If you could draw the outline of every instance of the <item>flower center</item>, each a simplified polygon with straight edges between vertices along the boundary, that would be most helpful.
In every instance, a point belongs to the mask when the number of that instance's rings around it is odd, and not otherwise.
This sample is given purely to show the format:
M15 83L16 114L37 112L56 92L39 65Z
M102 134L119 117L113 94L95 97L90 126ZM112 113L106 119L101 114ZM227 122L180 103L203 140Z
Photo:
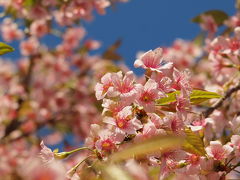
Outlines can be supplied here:
M142 102L148 103L152 101L152 99L151 95L147 92L143 93L143 94L140 99Z
M104 93L108 91L106 90L110 89L108 88L112 86L112 83L107 83L109 84L105 84L103 87L103 91Z
M125 125L125 121L122 119L118 120L117 121L117 125L119 128L123 128Z
M111 150L113 147L114 146L111 140L109 139L107 139L103 141L102 144L102 149L107 150Z

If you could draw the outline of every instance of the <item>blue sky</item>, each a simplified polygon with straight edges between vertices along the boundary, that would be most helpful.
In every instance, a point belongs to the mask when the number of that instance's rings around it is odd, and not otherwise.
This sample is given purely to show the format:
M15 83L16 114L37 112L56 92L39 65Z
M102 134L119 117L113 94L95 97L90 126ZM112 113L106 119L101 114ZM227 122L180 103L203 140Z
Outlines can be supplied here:
M177 38L190 39L190 40L197 36L200 31L199 26L191 22L191 18L207 10L218 9L225 11L227 14L232 15L235 13L235 0L131 0L128 3L118 4L115 10L109 9L106 16L102 16L96 15L94 21L90 23L84 23L85 26L88 32L88 36L95 39L100 40L103 44L102 50L119 38L122 38L123 43L119 51L124 58L127 65L132 69L134 69L132 64L134 63L136 53L141 50L146 51L161 46L171 45L172 42Z

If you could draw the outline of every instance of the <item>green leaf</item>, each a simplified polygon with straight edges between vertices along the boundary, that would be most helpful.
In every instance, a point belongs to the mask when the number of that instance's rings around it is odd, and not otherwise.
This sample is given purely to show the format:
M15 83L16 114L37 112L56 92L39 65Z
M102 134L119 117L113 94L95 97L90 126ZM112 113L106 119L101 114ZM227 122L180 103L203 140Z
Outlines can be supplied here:
M222 97L218 94L214 92L212 92L201 90L193 90L190 96L190 100L191 104L199 104L207 100L215 98L220 98ZM176 95L179 95L180 93L180 91L174 91L176 92L169 93L168 92L167 97L159 98L161 99L156 100L156 105L159 106L163 106L168 105L168 104L176 101Z
M214 19L216 23L218 26L222 25L224 21L228 19L228 15L224 12L220 10L209 10L211 11L207 11L197 16L192 19L192 22L199 23L201 23L202 22L201 15L211 15Z
M121 151L115 153L108 159L113 162L117 162L131 158L136 157L142 157L142 156L156 152L163 152L167 150L176 148L181 146L184 138L170 135L167 136L157 136L138 143L130 145L131 146L127 147Z
M6 54L7 53L15 51L14 50L14 48L4 43L0 42L0 55Z
M182 147L183 147L184 150L193 154L199 155L201 156L205 156L206 154L205 147L204 149L204 144L202 140L199 135L199 134L194 133L190 128L186 127L184 131L186 135L186 137Z
M159 98L161 99L156 100L156 105L161 106L166 105L172 102L175 102L176 100L176 95L179 95L180 93L180 91L175 91L171 93L169 93L168 92L167 97Z
M151 180L158 180L159 178L160 168L157 166L151 166L150 168L149 166L149 171L148 172L150 173L148 173L150 177Z
M28 8L29 8L33 6L34 6L34 5L36 2L36 0L24 0L24 6Z
M190 102L193 104L199 104L207 100L215 98L221 98L221 95L218 94L214 92L205 91L201 90L193 90L190 96Z

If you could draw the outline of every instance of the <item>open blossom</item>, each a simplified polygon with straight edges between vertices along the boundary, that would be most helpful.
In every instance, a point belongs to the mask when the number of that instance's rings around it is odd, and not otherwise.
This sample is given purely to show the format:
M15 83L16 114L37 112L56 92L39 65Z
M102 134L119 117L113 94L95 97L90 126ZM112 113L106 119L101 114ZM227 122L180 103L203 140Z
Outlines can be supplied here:
M47 163L53 161L54 159L54 154L51 149L46 146L45 145L43 141L42 141L40 145L42 149L41 148L40 157L42 158L43 162Z
M99 138L95 143L96 148L100 151L103 150L108 152L112 152L111 151L116 149L116 144L118 144L122 142L124 138L125 135L121 133L117 133L112 131L108 129L103 129L105 130L101 130L98 134L99 136Z
M13 22L10 18L5 18L3 22L0 26L1 34L4 40L5 41L10 42L14 40L19 40L23 38L24 36L23 31L20 29L19 29L17 24Z
M213 179L219 179L220 177L220 175L216 172L214 170L214 159L210 159L200 158L200 164L202 172L201 173L200 178L204 180Z
M227 145L222 145L221 142L217 141L211 141L210 144L211 145L206 148L206 150L207 154L211 157L217 160L222 160L228 157L232 151L233 149L230 145L226 144Z
M156 88L158 88L158 84L154 81L155 80L149 79L143 87L143 85L139 85L138 92L138 96L136 100L136 101L141 107L142 105L144 109L149 112L153 112L155 109L155 100L159 98L162 93Z
M109 95L113 92L113 88L112 75L111 73L108 73L104 75L101 79L101 83L97 83L95 87L95 91L97 100L103 99L107 94Z
M151 79L155 80L156 81L158 85L158 89L163 92L166 93L168 93L173 91L175 90L171 87L172 81L169 77L166 76L161 73L154 73L153 75L152 73Z
M209 43L208 47L210 51L210 55L209 55L210 57L217 54L218 53L222 53L224 49L226 49L228 45L228 43L224 37L223 36L219 36Z
M30 38L26 40L21 42L20 47L20 48L22 55L29 56L29 55L33 55L37 53L40 45L38 40L34 37L30 37Z
M118 102L108 99L103 99L102 107L104 108L102 113L104 116L105 112L111 112L113 116L117 115L122 109L128 105L130 105L125 103L127 102L123 101Z
M155 127L159 129L164 127L164 123L163 119L160 118L157 114L153 113L148 113L148 116L152 123L154 123Z
M184 123L182 118L177 115L178 114L169 113L168 116L167 115L164 119L165 124L167 125L169 129L173 131L174 133L178 133L177 134L182 132L184 127Z
M192 89L189 82L190 75L189 71L185 70L186 71L181 72L175 68L174 67L173 76L174 82L173 87L174 89L179 90L184 89L187 93L191 93L190 92Z
M111 5L109 0L96 0L98 1L94 1L94 5L96 9L99 14L105 14L105 9Z
M164 48L164 57L166 57L169 61L173 62L174 66L175 67L181 69L189 68L195 65L195 59L199 57L201 55L202 51L202 49L198 46L192 42L181 39L176 39L171 47Z
M112 74L112 81L114 88L114 92L116 92L116 95L121 97L120 98L124 101L128 101L126 102L132 103L134 100L137 94L138 85L136 84L134 84L134 75L132 71L130 71L126 73L124 77L123 76L122 72L120 72Z
M177 95L176 98L176 110L180 117L181 116L184 117L185 120L187 117L187 111L191 110L190 109L190 99L188 94L186 90L182 89L180 95Z
M142 141L144 139L150 138L157 135L166 135L166 134L165 130L161 129L157 129L155 125L152 121L149 121L145 124L144 125L142 132L143 133L138 133L135 138L134 140L137 141Z
M232 16L227 20L223 23L229 27L233 28L238 27L240 26L240 14L239 11L236 15Z
M229 122L231 128L234 134L239 134L240 132L240 116L235 116L237 117L234 117L232 121Z
M119 132L130 134L136 134L136 130L137 130L143 127L142 126L141 122L134 117L132 119L131 115L132 116L131 106L126 106L123 110L118 113L115 117L106 117L104 120L104 122L112 125L116 127L117 128L116 131Z
M214 19L211 15L201 15L201 19L202 21L200 25L202 29L208 31L209 35L209 38L212 38L213 36L217 31L217 25Z
M41 37L45 35L46 33L47 35L48 29L48 28L46 20L37 20L33 22L30 27L30 34L34 36Z
M44 19L49 19L50 17L50 16L46 8L43 7L38 5L34 5L36 6L32 7L28 13L28 17L35 20Z
M63 36L64 44L64 46L67 46L69 48L76 48L78 46L79 42L80 41L82 40L86 33L85 29L81 27L77 27L79 28L69 28Z
M172 63L171 62L167 62L163 61L162 56L162 49L160 48L158 48L152 51L153 50L151 50L143 54L140 58L135 61L134 66L137 67L141 67L145 69L151 69L149 70L160 72L165 69L170 69L172 67Z
M160 176L159 178L160 180L164 180L171 171L177 169L180 161L183 159L185 159L187 154L182 150L172 150L174 151L169 151L162 154L161 161L160 170L161 172L159 176Z
M234 152L237 157L239 157L240 155L240 136L238 135L233 135L231 138L231 143L233 144L231 144L233 147L235 151Z
M203 29L209 32L207 39L201 43L197 42L178 40L169 48L151 50L138 57L134 64L135 67L140 67L146 70L145 75L139 78L125 66L105 59L101 56L92 56L90 51L96 49L101 45L93 39L85 40L86 31L82 26L82 20L92 20L94 10L103 15L108 7L128 0L32 0L26 3L27 0L0 0L0 4L5 7L7 17L0 28L4 41L21 40L20 50L22 55L31 57L20 60L19 66L5 66L0 62L0 135L3 139L0 144L0 173L2 179L71 179L71 180L105 178L105 172L111 170L111 175L126 173L132 179L146 180L151 179L161 179L192 180L225 179L231 168L238 164L240 152L240 128L239 103L240 91L236 92L239 88L234 86L239 83L240 55L240 27L228 30L232 33L213 38L218 29L214 18L206 13L198 16ZM30 143L38 141L38 130L49 126L53 131L42 138L40 156L45 163L42 167L34 160L24 161L39 152L39 147ZM193 88L199 87L215 92L222 92L222 98L215 98L201 104L197 102L214 98L206 92L192 98L197 100L190 104L190 97ZM70 150L79 143L84 142L84 146L73 150L59 153L48 148L43 142L51 145L64 144L66 149ZM51 40L51 35L61 43L52 48L51 44L41 45L45 38L39 39L45 35ZM172 135L179 136L185 142L182 146L170 140ZM230 16L231 28L240 25L238 13L233 20ZM129 153L120 162L116 153L124 153L125 148ZM91 97L94 93L94 83L99 80L95 87L95 97ZM197 142L203 149L198 148L194 139L202 142ZM58 161L66 158L72 154L76 155L63 161ZM73 138L68 138L69 130L73 130L70 134ZM161 139L161 135L166 136L167 141ZM205 117L209 110L215 110ZM67 178L63 175L69 169ZM214 106L218 99L221 104ZM191 68L192 76L186 68ZM13 21L7 18L15 16ZM224 144L216 140L223 140Z

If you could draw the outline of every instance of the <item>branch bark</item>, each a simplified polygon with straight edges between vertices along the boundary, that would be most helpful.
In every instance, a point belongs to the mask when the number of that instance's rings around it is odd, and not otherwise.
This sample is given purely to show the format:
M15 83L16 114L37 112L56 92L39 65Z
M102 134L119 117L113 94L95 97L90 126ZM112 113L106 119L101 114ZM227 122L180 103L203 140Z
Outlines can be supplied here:
M223 102L227 99L235 92L239 90L240 90L240 80L239 82L236 86L231 88L227 90L222 98L213 106L209 108L204 112L203 111L203 116L206 118L213 113L213 111L219 108L223 105Z
M21 110L22 106L25 101L22 97L19 97L18 102L18 109L16 111L17 115L16 118L11 121L6 127L4 135L2 138L3 139L4 139L8 136L22 124L22 123L18 118L19 111ZM34 55L30 57L29 62L28 70L26 74L23 78L22 83L25 91L27 95L28 96L29 96L30 92L30 87L32 76L34 66L35 62L35 58L39 55ZM26 97L28 98L30 97Z

